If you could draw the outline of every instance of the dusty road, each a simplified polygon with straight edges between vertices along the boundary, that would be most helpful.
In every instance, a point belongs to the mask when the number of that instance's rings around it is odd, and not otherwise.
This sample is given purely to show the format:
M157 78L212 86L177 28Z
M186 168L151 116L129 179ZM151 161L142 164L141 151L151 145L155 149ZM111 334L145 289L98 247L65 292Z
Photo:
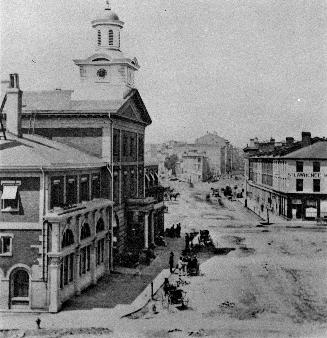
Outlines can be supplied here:
M325 229L316 229L293 227L288 223L259 228L259 217L248 211L238 202L224 201L224 207L220 207L217 202L206 202L205 197L211 186L203 183L190 190L185 183L174 182L175 189L181 192L181 198L176 202L169 202L169 212L166 216L166 224L182 222L184 232L193 229L209 229L219 247L236 248L227 255L214 257L202 265L203 276L191 277L191 284L184 288L188 292L190 310L172 314L163 310L159 316L148 317L146 321L140 319L133 322L146 336L169 337L204 336L219 337L327 337L327 238Z
M327 237L325 228L294 227L289 223L258 227L260 219L237 202L224 201L224 206L219 206L217 201L206 201L206 195L212 186L202 182L191 189L184 183L170 182L181 195L177 201L168 202L169 212L166 216L166 225L170 227L173 223L182 222L182 231L187 232L193 229L209 229L212 236L219 247L234 248L226 255L215 256L201 265L202 276L189 278L190 284L184 286L189 300L189 309L181 311L161 306L160 301L156 302L158 313L153 313L151 306L134 319L122 319L114 323L108 323L111 332L98 329L80 332L60 332L50 331L48 337L74 337L98 335L104 337L161 337L165 338L176 337L305 337L327 337ZM98 319L94 318L95 327Z

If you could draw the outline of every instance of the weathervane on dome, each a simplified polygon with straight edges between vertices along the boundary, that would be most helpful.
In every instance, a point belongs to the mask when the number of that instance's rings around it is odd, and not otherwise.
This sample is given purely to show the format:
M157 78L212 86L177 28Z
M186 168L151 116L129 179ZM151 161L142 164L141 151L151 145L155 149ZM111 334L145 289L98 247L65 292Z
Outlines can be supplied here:
M111 10L110 2L111 1L107 0L106 1L107 8L104 9L108 10Z

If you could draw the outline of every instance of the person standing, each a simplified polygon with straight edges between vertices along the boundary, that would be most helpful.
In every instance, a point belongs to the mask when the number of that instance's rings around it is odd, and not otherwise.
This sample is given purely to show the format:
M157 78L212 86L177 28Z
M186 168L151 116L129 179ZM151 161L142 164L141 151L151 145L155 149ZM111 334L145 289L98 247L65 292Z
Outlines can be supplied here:
M177 225L176 231L177 229L177 237L180 238L181 230L181 225L179 222Z
M173 273L174 263L174 253L172 252L171 251L169 259L170 273Z
M181 276L183 272L183 261L181 256L178 261L178 264L179 276Z
M189 242L190 238L188 233L186 233L185 238L185 250L188 250L189 248Z

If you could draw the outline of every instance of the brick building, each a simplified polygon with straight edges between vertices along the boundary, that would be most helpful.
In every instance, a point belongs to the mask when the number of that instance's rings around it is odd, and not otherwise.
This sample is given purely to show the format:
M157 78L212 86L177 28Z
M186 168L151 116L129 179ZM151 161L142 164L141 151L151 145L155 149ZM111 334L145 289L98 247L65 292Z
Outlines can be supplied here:
M119 256L130 250L136 250L139 254L154 241L154 235L163 230L164 205L159 197L161 189L158 181L145 182L144 153L145 128L152 122L139 93L134 84L134 72L139 69L138 60L124 56L120 49L120 32L124 24L108 5L92 23L95 33L95 53L88 58L74 61L80 70L81 85L75 90L64 90L25 92L23 96L17 83L1 83L10 87L6 94L7 101L4 107L7 131L13 131L11 123L19 125L19 135L29 135L19 140L32 139L34 148L40 141L44 154L48 149L50 156L57 149L57 157L53 155L53 177L38 165L38 173L33 183L27 182L28 186L35 184L40 197L32 201L25 197L22 220L18 211L6 213L0 224L1 232L10 230L10 224L14 223L20 234L14 238L25 238L26 225L31 243L25 242L23 251L33 248L33 262L26 262L16 249L9 265L25 267L25 275L21 278L25 284L25 300L20 305L32 309L40 308L55 312L60 309L61 304L73 294L93 283L105 270L109 270L113 262L119 262ZM33 295L36 289L30 285L26 293L26 284L35 280L43 293L48 283L59 285L59 293L50 286L50 303L42 296ZM1 308L13 308L11 291L0 290ZM23 165L12 177L22 177L20 171L27 173L28 157L20 157L11 157ZM70 266L78 260L75 246L83 258L83 279L77 277L81 268L74 266L74 272ZM51 228L58 240L47 243L45 224L57 224ZM10 284L12 270L3 266L1 257L2 282ZM71 166L61 170L61 149L67 149L66 159ZM97 250L106 268L93 268L91 258L97 262ZM2 199L5 201L15 193L14 188L2 189ZM3 243L7 249L10 241L14 247L19 242L7 236ZM106 242L104 250L102 241L98 250L96 243L103 233ZM4 143L5 152L17 144L14 139L11 144ZM98 197L104 200L97 205L90 199ZM88 205L79 209L79 203L90 200ZM42 270L42 283L39 271L34 275L35 266ZM11 92L16 91L20 94L13 101ZM81 231L84 223L89 224L89 229ZM71 230L65 237L65 241L61 237L67 229ZM46 263L37 263L40 254ZM97 233L99 218L103 219L100 229ZM38 223L30 229L25 223ZM78 154L79 161L73 162L74 154ZM68 251L73 257L63 258ZM68 243L62 253L63 241ZM11 207L9 202L5 202L4 208ZM156 177L153 167L150 176ZM2 167L1 174L6 172L6 167ZM85 265L88 273L84 279ZM63 289L60 283L63 277L64 281ZM39 179L48 179L46 184ZM34 217L38 209L38 220ZM75 211L75 198L78 205ZM52 261L55 268L50 268ZM4 153L1 148L1 159Z
M6 139L0 139L0 180L1 205L0 214L0 309L40 309L57 312L65 300L97 281L112 265L112 246L111 221L113 204L107 183L108 172L105 162L98 158L58 142L35 135L23 134L21 128L21 103L22 93L18 86L18 77L11 76L14 85L8 89L6 97Z
M246 166L245 166L247 205L257 213L266 217L266 213L270 212L288 219L295 219L312 220L327 217L327 143L326 139L318 138L311 138L311 134L307 132L303 132L301 141L296 142L290 137L286 138L286 142L282 142L276 143L274 139L266 142L260 142L256 139L251 139L250 144L244 150L246 157Z

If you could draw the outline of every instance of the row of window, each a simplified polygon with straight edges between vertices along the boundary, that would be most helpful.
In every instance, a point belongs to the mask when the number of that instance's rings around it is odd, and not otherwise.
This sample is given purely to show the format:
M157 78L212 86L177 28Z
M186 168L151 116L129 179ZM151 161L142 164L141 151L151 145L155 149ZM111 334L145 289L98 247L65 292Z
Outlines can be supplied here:
M134 198L138 196L143 196L144 178L143 169L138 169L139 172L137 173L137 166L132 166L128 167L122 167L121 174L121 182L120 179L120 169L116 167L113 174L113 182L114 202L119 203L120 193L121 191L121 197L122 201L123 201L129 198Z
M66 229L63 235L62 242L62 246L60 247L64 248L69 246L75 243L74 238L74 236L72 230L68 229ZM85 222L81 227L80 240L84 240L90 237L91 235L91 230L89 224ZM102 218L101 218L97 221L96 228L96 234L105 230L105 226L104 222Z
M100 197L100 174L95 174L91 175L85 174L78 177L77 176L57 177L53 177L51 180L50 208L70 206L83 201L88 201L92 199Z
M138 135L135 133L125 131L121 132L117 129L113 129L113 154L115 162L121 162L121 154L124 158L129 157L132 161L136 161L138 156L139 162L144 160L144 135ZM122 154L120 153L121 145L121 133L122 135Z
M62 263L60 269L60 288L62 288L70 283L74 281L74 270L75 266L74 261L75 257L74 252L62 258ZM91 267L91 245L84 247L80 250L80 261L79 276L84 275L90 271ZM99 240L97 244L96 255L96 265L98 266L104 263L105 241L104 238Z
M303 172L304 164L304 162L302 161L296 161L296 172ZM315 172L320 172L320 162L318 161L313 161L312 165L313 169L312 171Z
M113 46L114 44L114 34L113 30L109 30L108 33L108 42L109 46ZM98 30L97 33L97 42L98 46L101 46L102 42L102 39L101 30ZM118 31L118 47L120 47L120 35Z
M320 179L313 179L313 192L320 192ZM296 179L296 191L299 192L303 191L303 179Z

